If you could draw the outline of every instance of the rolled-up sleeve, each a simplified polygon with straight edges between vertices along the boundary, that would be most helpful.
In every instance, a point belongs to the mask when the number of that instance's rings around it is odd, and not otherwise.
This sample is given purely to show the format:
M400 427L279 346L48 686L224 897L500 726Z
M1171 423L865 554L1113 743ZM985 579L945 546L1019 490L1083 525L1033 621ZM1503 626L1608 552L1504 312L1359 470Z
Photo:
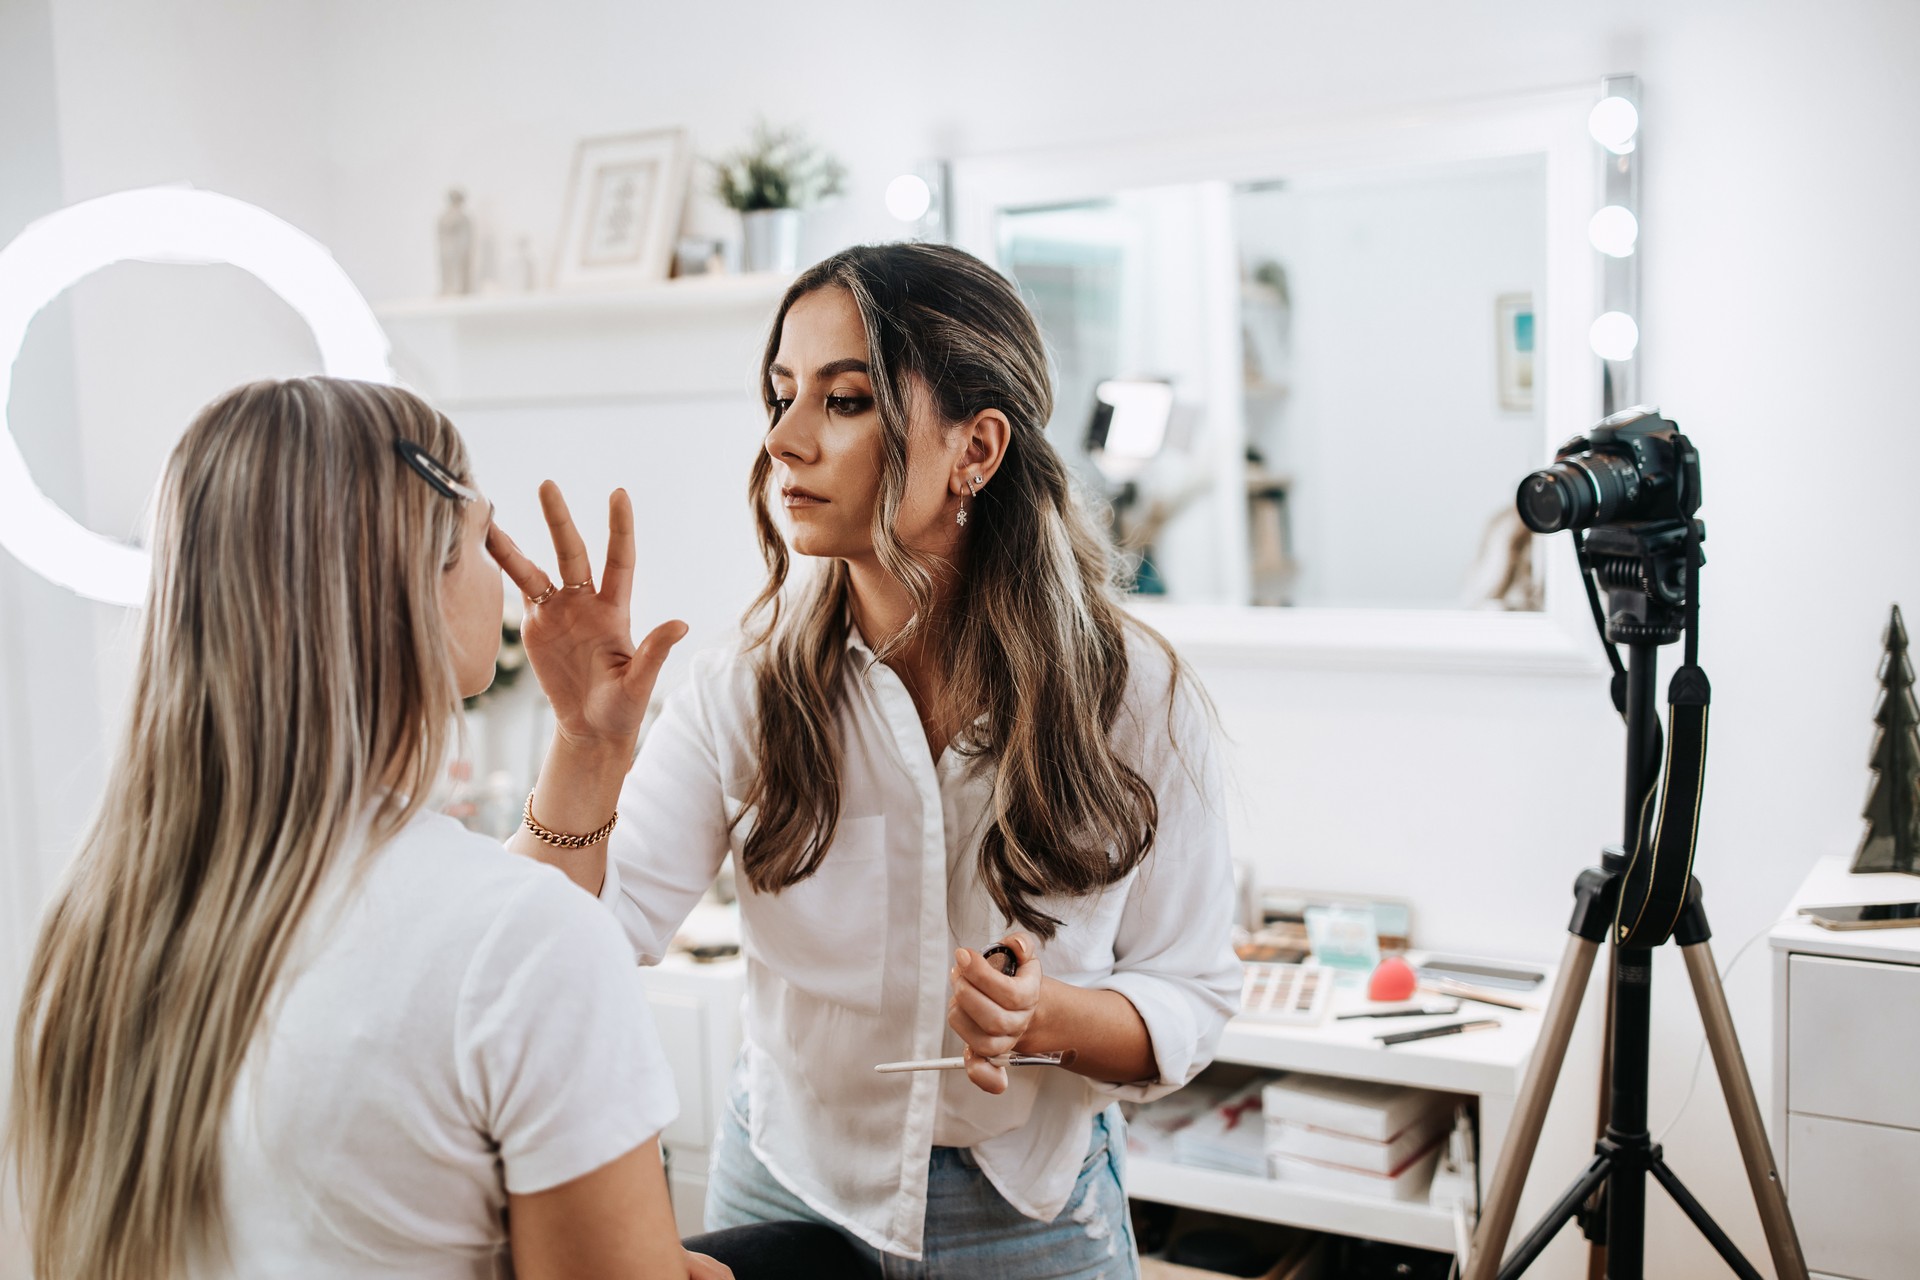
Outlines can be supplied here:
M599 896L625 930L641 964L654 964L664 957L676 931L711 884L730 847L710 701L714 682L724 673L722 654L704 653L695 658L689 682L671 696L648 734L619 796L619 823L609 840L606 872Z
M1149 1102L1182 1087L1212 1061L1225 1025L1240 1007L1243 969L1232 947L1234 880L1224 805L1224 786L1215 747L1212 719L1189 677L1183 679L1170 712L1138 725L1142 774L1155 791L1160 815L1153 849L1134 876L1115 935L1113 972L1087 985L1117 991L1133 1003L1148 1031L1157 1067L1155 1079L1128 1084L1090 1083L1102 1094L1128 1101Z

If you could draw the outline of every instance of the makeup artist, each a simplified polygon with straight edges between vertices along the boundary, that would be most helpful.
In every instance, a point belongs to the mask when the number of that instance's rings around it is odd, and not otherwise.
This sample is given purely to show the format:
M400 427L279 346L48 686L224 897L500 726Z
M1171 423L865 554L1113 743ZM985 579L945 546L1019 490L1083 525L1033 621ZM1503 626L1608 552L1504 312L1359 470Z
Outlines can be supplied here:
M749 981L745 1050L709 1184L708 1229L798 1217L832 1224L872 1253L886 1276L1090 1277L1136 1274L1117 1099L1149 1100L1178 1088L1208 1063L1239 994L1239 967L1229 945L1232 884L1219 772L1205 697L1164 640L1122 609L1109 540L1071 495L1067 470L1044 434L1053 406L1044 348L1032 317L1011 284L972 256L942 245L900 244L849 249L806 271L783 298L761 365L770 426L750 477L749 498L770 576L736 652L702 655L629 766L645 705L629 680L630 620L598 605L586 552L551 484L541 494L556 531L557 581L511 547L502 560L531 603L524 639L559 726L514 848L555 864L610 905L644 962L656 961L729 852L737 867ZM963 1054L966 1070L875 1075L875 1063ZM1002 1066L1004 1054L1070 1051L1071 1066ZM1003 939L1022 962L1010 978L981 953ZM614 553L632 557L630 518L616 525Z

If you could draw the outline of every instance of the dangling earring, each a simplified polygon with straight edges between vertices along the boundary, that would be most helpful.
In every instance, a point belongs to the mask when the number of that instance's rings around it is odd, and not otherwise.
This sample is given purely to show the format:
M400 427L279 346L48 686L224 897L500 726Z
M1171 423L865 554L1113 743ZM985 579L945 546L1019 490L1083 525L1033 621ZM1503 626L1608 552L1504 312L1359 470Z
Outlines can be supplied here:
M964 528L968 522L968 509L966 503L968 497L976 497L983 482L980 476L976 475L970 481L970 492L963 495L963 500L961 506L956 515L956 524Z

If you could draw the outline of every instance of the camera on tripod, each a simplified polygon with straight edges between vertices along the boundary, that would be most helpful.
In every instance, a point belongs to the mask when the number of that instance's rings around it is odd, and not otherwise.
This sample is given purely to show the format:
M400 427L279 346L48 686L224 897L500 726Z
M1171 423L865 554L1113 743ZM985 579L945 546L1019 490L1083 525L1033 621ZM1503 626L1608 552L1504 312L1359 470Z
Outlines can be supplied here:
M1662 1185L1735 1271L1746 1280L1760 1276L1670 1169L1647 1127L1652 951L1672 938L1684 954L1776 1271L1781 1280L1803 1280L1808 1275L1709 945L1710 933L1693 870L1705 773L1710 684L1699 662L1700 498L1700 457L1688 438L1654 408L1637 407L1611 416L1558 451L1553 464L1524 478L1516 495L1520 517L1534 533L1572 532L1583 583L1614 676L1610 692L1628 730L1623 840L1578 877L1567 949L1545 1017L1548 1037L1530 1067L1462 1273L1466 1280L1517 1280L1565 1224L1578 1219L1593 1242L1607 1249L1606 1274L1614 1280L1643 1277L1647 1177ZM1587 1168L1508 1258L1502 1255L1554 1083L1600 942L1612 941L1604 1131ZM1670 732L1663 741L1654 688L1658 649L1685 637L1685 651L1668 692Z
M1644 405L1616 413L1559 449L1552 465L1528 475L1520 484L1516 503L1523 522L1537 534L1574 530L1584 570L1611 593L1603 634L1613 643L1673 643L1685 624L1689 560L1705 563L1697 545L1706 535L1694 517L1701 504L1700 455L1674 423Z

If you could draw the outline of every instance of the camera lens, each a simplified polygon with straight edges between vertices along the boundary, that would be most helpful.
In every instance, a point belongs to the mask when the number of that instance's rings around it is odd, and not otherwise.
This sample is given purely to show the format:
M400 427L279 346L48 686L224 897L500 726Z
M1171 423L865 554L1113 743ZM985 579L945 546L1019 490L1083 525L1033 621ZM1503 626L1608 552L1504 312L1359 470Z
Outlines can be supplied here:
M1638 491L1638 475L1631 461L1607 454L1585 453L1532 473L1521 482L1516 501L1523 522L1536 533L1551 533L1567 529L1586 528L1615 519Z

